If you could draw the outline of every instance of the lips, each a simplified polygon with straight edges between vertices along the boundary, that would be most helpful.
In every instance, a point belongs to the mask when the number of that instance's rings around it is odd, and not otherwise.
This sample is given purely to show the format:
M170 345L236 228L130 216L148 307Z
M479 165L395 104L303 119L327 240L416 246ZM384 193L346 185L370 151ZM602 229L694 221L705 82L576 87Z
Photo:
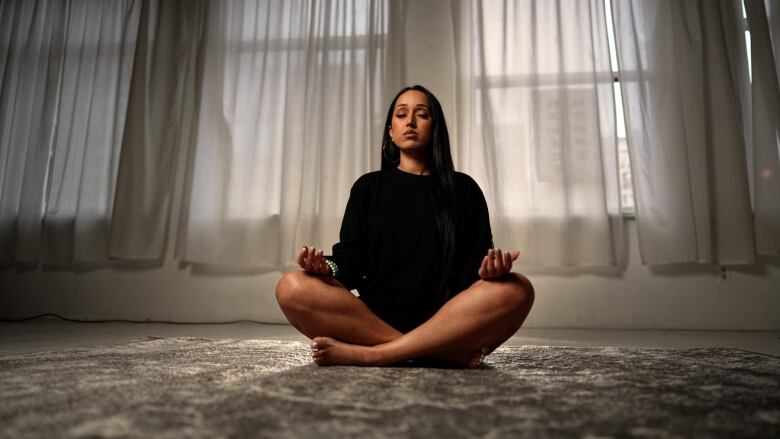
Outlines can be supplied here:
M413 130L408 130L404 132L403 135L408 137L412 136L417 137L417 133Z

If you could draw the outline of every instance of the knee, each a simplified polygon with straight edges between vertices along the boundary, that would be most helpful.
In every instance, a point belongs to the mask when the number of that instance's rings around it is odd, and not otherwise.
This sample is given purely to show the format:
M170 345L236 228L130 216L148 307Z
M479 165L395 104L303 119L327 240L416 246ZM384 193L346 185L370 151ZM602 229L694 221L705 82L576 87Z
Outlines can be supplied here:
M502 278L501 287L506 305L508 307L520 310L523 312L528 312L533 304L535 296L535 291L531 282L524 275L517 273L511 272L506 274L505 279Z
M284 274L278 282L276 286L275 293L276 299L279 305L284 309L300 306L305 295L303 294L306 289L307 279L308 275L303 271L292 271Z

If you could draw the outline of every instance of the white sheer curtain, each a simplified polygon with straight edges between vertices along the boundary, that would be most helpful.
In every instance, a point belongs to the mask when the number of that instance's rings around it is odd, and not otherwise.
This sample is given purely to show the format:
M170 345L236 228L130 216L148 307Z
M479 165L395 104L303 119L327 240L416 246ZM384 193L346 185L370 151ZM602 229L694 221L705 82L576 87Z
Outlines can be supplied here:
M551 266L593 266L616 265L621 262L621 215L617 180L615 112L604 9L602 0L582 0L566 2L513 1L509 2L474 2L465 0L454 3L456 44L458 59L458 166L477 180L485 193L490 208L495 244L504 248L519 248L522 252L520 264Z
M736 23L741 17L741 7L738 1L690 2L641 0L612 2L628 138L636 202L636 211L642 261L648 264L695 262L722 264L747 264L755 262L756 244L748 181L745 144L745 132L752 120L773 116L754 104L751 118L742 95L747 60L738 45L744 43L743 30ZM755 160L765 163L776 163L777 145L774 130L771 139L761 139L762 131L754 129ZM777 209L779 199L767 200L759 192L763 184L756 179L756 232L768 231L767 224L761 224L761 205ZM768 144L775 152L770 161L759 154ZM765 97L774 101L774 127L777 127L777 98L769 94ZM777 216L773 231L767 234L776 244ZM772 60L771 49L760 56Z
M4 1L0 3L0 261L36 262L42 259L54 263L105 260L107 256L107 241L118 159L140 8L139 2L129 1Z
M780 51L780 1L774 0L765 2L750 0L745 5L751 36L752 81L750 94L752 123L747 129L751 130L753 206L755 218L756 246L760 254L780 256L780 73L778 72Z
M387 29L387 4L382 1L364 0L312 1L211 1L207 15L205 56L193 174L188 204L183 219L183 257L185 261L240 266L281 267L290 262L304 243L327 249L336 239L351 183L378 163L378 150L385 109L382 78Z
M764 0L764 6L766 11L768 30L771 42L773 55L775 62L780 58L780 0ZM760 0L756 3L752 3L748 7L751 11L747 21L758 18L761 14L761 10L757 8ZM780 82L780 69L775 69L778 76L778 82ZM748 0L752 2L756 0Z
M174 208L182 203L176 257L193 263L283 268L305 243L327 248L335 242L350 186L358 176L379 166L379 141L388 100L389 80L406 61L403 40L390 34L403 28L398 3L376 0L293 1L272 0L200 1L0 0L0 262L92 262L115 258L161 259ZM614 102L602 0L485 2L453 0L457 79L454 125L456 166L478 180L490 205L495 244L523 250L521 265L592 266L621 264L622 228L617 176ZM747 10L752 36L753 81L748 80L736 0L689 2L645 0L615 2L614 13L635 186L642 259L647 264L695 261L726 264L753 262L756 252L780 255L780 164L778 158L780 112L776 50L777 0L772 0L768 21L764 1L749 0ZM183 200L174 192L175 181L183 181ZM753 212L748 184L752 176Z
M184 0L148 0L143 3L128 106L111 228L109 255L113 258L152 260L161 260L165 255L167 235L175 208L181 201L175 188L177 183L188 170L188 157L197 107L197 54L202 42L206 1Z

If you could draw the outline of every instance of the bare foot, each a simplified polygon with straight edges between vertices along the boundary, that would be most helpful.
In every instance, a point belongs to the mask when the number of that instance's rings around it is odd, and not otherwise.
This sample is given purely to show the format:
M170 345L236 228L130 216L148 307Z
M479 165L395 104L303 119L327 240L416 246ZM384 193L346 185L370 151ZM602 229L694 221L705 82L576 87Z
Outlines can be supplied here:
M380 365L378 360L371 347L346 343L329 337L315 337L311 342L312 357L314 362L319 366L340 365L348 365L369 366Z
M430 361L437 365L454 368L467 368L474 369L480 366L485 355L482 351L478 351L474 352L454 352L443 354L439 354L422 359L425 361Z
M380 366L390 364L381 360L377 353L372 347L346 343L329 337L316 337L311 341L312 359L318 366L341 365ZM478 368L487 351L483 350L472 352L454 352L427 357L422 359L422 364L431 363L437 366L460 368Z

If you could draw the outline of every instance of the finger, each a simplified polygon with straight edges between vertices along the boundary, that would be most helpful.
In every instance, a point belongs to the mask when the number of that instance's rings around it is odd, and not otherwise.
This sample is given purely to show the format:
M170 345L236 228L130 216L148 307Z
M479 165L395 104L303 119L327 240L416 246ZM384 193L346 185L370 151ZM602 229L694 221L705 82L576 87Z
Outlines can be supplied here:
M317 254L316 258L317 268L318 273L323 274L327 273L326 269L327 265L325 262L324 256L324 250L320 249Z
M488 256L487 269L488 277L494 277L495 275L495 271L494 258L495 253L493 249L489 249L491 250L488 250Z
M315 268L315 264L314 263L317 250L316 247L311 247L306 261L307 271L312 272L313 272Z
M305 266L306 258L308 251L308 249L305 245L300 252L297 259L297 262L301 268L305 269Z
M321 273L324 274L330 274L330 268L323 258L321 265Z
M506 252L508 253L504 253L504 265L505 273L509 272L511 270L512 264L511 252Z
M504 259L503 254L500 248L497 248L494 254L495 255L494 260L494 264L497 276L498 275L500 275L504 273Z
M318 262L319 272L325 275L328 271L328 267L325 261L323 254L324 254L324 250L320 250L318 256Z
M482 262L478 271L478 275L482 278L486 278L487 276L487 266L488 256L484 256Z
M515 250L510 252L511 258L513 261L517 259L519 257L520 251Z
M313 254L312 259L312 271L316 273L320 273L320 266L321 260L320 255L322 251L322 250L317 249Z

